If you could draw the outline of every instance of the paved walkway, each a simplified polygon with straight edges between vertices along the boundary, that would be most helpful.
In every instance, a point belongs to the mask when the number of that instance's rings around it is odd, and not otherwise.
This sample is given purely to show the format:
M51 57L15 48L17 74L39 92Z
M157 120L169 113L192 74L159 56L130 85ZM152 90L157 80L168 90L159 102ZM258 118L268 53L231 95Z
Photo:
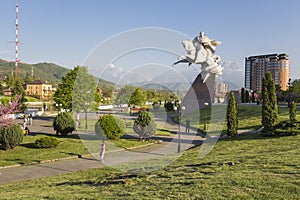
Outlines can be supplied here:
M106 155L105 161L101 163L98 156L87 158L81 158L59 161L48 163L26 166L10 168L0 170L0 184L3 184L11 182L56 175L87 169L104 167L105 165L120 169L130 171L136 168L135 162L142 161L144 168L153 167L153 159L160 159L160 166L165 164L166 165L173 161L181 155L178 151L179 140L176 134L176 137L154 137L163 141L162 143L140 148L124 151L108 153ZM44 133L55 134L52 127L45 127L41 125L51 124L53 118L45 118L41 119L33 119L33 126L29 126L31 132L35 133L40 132ZM180 151L182 152L186 149L192 147L196 144L201 144L203 139L201 137L190 134L180 133ZM168 117L167 122L164 119L164 127L175 132L178 130L178 124L172 123ZM21 123L22 119L17 121ZM124 163L127 166L124 168Z

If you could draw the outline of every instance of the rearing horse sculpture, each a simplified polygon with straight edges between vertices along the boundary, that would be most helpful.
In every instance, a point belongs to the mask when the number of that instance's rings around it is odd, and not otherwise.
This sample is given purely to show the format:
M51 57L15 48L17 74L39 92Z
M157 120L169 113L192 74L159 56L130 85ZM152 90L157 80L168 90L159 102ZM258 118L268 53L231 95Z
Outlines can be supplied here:
M194 41L190 40L183 40L182 43L187 52L188 53L183 56L178 57L180 60L174 63L173 66L177 65L179 63L188 63L189 67L192 63L197 64L201 64L201 74L203 78L203 82L205 83L207 79L208 78L212 75L220 76L222 73L223 68L219 64L221 60L220 56L213 54L215 49L211 50L206 49L204 45L200 43L198 43L195 47L194 43L197 37L196 37ZM220 44L220 42L213 40L212 41L208 41L212 43L213 47L215 47ZM203 32L202 31L199 35L203 37Z

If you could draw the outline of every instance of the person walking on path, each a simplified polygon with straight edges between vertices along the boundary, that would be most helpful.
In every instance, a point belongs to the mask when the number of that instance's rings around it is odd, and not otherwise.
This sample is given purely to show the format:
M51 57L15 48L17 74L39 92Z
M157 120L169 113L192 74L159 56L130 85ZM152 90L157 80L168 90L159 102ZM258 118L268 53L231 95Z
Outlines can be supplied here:
M103 140L101 145L100 154L100 161L103 162L104 161L105 147L105 141Z
M186 121L186 133L189 133L190 129L190 120L188 118Z
M27 126L26 127L27 121L27 119L25 117L23 121L23 127L22 125L23 129L24 130L25 130Z

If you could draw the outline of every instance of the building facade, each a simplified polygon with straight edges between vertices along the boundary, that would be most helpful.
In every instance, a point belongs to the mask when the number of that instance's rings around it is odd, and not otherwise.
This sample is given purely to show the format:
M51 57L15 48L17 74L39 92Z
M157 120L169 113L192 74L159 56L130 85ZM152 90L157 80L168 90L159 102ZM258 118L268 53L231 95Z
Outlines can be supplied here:
M217 103L221 103L225 101L227 93L227 84L223 83L219 83L216 81L215 80L214 89L214 102Z
M33 96L38 97L38 98L47 100L52 97L53 93L54 93L54 89L51 84L49 84L41 80L36 80L38 81L28 82L26 85L26 95L31 96Z
M289 58L287 54L283 53L284 54L270 54L254 56L246 57L245 60L245 88L249 90L260 92L262 89L262 83L265 72L270 72L276 85L278 85L285 92L288 88L288 83L290 76L290 62Z

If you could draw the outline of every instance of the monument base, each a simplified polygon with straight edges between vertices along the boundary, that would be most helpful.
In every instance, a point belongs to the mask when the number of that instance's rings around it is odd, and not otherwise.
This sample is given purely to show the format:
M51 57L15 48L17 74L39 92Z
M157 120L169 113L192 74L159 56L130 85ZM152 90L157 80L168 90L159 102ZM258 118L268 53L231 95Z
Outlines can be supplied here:
M214 94L215 76L213 75L208 78L204 84L203 81L201 74L200 73L192 84L186 95L184 97L181 103L182 106L185 106L185 113L192 113L200 110L208 106L212 105L213 102L214 104Z

